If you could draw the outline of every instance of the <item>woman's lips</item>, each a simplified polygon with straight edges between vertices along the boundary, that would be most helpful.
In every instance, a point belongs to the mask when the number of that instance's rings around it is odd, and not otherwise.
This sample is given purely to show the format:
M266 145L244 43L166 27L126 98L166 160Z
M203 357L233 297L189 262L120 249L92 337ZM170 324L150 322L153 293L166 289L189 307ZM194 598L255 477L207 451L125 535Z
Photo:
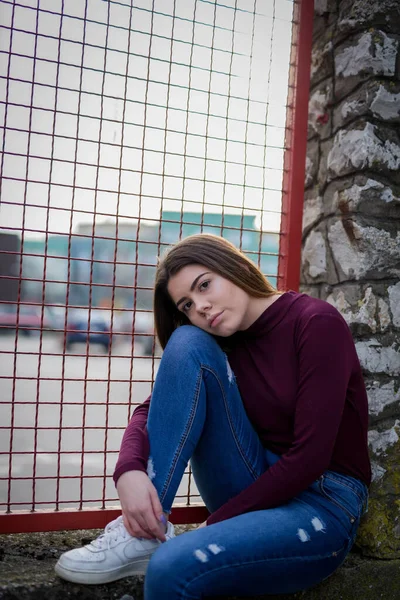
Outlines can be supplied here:
M223 313L223 311L222 311L216 315L210 322L210 327L213 328L217 326L221 320Z

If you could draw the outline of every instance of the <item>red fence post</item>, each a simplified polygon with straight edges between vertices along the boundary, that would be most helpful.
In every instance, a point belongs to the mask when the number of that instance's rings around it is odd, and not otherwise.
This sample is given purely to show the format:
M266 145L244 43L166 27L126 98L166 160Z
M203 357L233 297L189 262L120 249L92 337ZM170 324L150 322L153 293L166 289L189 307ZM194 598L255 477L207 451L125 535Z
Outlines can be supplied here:
M314 0L298 0L294 5L291 65L289 83L284 166L282 201L280 252L278 267L278 288L284 290L298 290L300 277L300 265L305 168L307 137L308 109L314 8Z

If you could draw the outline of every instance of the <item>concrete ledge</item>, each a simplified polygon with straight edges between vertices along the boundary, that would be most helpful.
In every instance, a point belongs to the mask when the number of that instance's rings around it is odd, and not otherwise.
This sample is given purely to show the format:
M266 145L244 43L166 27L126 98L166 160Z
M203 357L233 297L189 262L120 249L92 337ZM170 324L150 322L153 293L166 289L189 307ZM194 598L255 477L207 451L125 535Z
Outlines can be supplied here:
M62 581L54 574L53 567L58 557L62 552L89 542L99 534L100 530L53 532L29 534L0 535L0 600L143 600L143 577L127 578L114 583L100 586L82 586ZM342 567L329 579L311 590L292 595L268 596L258 596L258 600L293 600L301 598L303 600L400 600L400 560L384 561L364 558L355 553L351 553ZM182 532L186 527L176 526L177 532Z

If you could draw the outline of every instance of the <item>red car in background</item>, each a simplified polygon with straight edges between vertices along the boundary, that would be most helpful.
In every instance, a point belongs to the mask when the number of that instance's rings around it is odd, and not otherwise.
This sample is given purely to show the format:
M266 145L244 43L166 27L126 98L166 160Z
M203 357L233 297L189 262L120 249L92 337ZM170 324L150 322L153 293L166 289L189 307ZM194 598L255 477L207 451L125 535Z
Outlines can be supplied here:
M43 322L42 320L41 307L36 305L28 304L19 304L19 311L17 303L0 303L0 330L4 331L13 331L17 329L21 331L26 335L34 333L38 334L41 329L48 329L50 324L46 315L43 315Z

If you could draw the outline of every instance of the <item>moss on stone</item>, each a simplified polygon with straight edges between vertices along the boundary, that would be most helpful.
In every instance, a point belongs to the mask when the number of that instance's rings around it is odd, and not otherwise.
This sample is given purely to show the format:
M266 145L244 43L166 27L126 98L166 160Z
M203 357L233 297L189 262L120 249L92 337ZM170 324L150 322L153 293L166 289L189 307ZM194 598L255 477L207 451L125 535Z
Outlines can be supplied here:
M400 440L395 444L389 447L381 454L377 455L376 460L385 470L385 475L371 486L368 512L361 525L357 537L357 544L365 555L383 559L389 559L400 558L399 514L400 500L400 467L398 459L400 451Z
M376 499L371 499L369 503L369 511L367 516L363 521L359 529L357 537L357 544L362 550L365 555L386 558L386 554L391 552L391 548L387 548L388 545L387 534L390 522L387 512L387 506Z

